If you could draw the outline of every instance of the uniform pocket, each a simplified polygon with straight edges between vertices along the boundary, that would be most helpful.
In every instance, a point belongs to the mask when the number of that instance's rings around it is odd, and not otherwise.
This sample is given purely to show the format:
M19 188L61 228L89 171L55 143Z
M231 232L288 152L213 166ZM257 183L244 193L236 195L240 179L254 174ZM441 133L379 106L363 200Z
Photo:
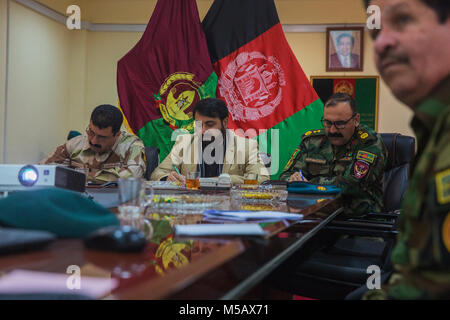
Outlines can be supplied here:
M115 167L122 167L123 165L123 163L119 162L115 163L106 163L101 166L101 168L105 170L117 168Z
M306 158L305 161L307 165L308 172L312 175L316 176L317 175L328 175L329 171L329 167L326 160L324 159L310 158Z

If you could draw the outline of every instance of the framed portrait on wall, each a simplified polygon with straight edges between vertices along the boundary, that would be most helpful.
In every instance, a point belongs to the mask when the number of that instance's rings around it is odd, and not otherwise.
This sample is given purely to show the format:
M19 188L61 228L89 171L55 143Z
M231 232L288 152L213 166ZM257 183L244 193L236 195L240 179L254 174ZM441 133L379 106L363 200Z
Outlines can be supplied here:
M363 71L364 29L363 27L341 27L339 28L327 28L326 45L326 72L341 71Z
M334 77L328 76L312 76L309 78L314 89L323 103L327 101L332 94L337 93L347 93L355 99L360 117L361 123L377 131L378 129L378 112L379 90L379 76L338 76Z

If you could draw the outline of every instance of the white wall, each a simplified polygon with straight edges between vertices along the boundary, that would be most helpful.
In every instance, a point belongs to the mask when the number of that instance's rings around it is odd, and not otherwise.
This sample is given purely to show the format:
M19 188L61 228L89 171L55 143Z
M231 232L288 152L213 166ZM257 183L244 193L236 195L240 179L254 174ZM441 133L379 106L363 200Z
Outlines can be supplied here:
M9 94L7 128L7 144L6 163L32 163L38 161L59 144L63 143L69 130L70 64L71 35L66 27L12 1L11 0L10 15L9 72Z
M86 83L86 114L89 116L93 109L100 104L111 104L117 106L118 102L117 86L116 82L117 74L117 63L139 40L142 34L133 32L89 32L87 48L88 52L87 56Z
M4 126L5 122L4 115L5 117L6 94L5 85L6 87L7 53L7 0L0 0L0 163L3 163L4 159L3 160L4 138Z

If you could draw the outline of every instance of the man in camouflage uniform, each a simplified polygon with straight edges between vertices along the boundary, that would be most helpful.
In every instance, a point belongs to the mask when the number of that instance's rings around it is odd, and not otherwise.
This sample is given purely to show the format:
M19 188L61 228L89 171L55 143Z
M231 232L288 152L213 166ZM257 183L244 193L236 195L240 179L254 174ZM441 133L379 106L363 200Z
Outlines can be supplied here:
M119 178L124 178L131 177L140 178L144 175L146 168L145 154L143 142L137 137L126 132L119 131L123 121L123 117L119 109L110 105L102 105L95 108L91 115L90 123L86 130L86 134L78 136L69 140L63 145L59 146L45 159L41 161L41 164L59 164L66 165L73 168L84 168L87 172L87 180L95 183L103 183L117 180Z
M375 61L380 74L395 96L415 112L411 125L417 137L418 149L408 190L405 196L400 221L400 232L392 256L392 261L396 270L382 290L374 290L366 293L365 299L387 298L394 299L450 299L450 58L450 0L373 0L369 3L381 7L382 29L370 31L374 41Z
M324 108L324 115L322 121L325 129L309 131L304 134L300 145L295 151L280 177L281 180L298 181L308 181L315 184L336 185L342 189L342 194L347 208L346 213L353 216L363 215L372 212L379 212L383 210L382 193L382 180L387 154L387 150L378 134L364 125L360 125L360 116L357 112L356 104L353 98L347 94L337 93L330 97Z

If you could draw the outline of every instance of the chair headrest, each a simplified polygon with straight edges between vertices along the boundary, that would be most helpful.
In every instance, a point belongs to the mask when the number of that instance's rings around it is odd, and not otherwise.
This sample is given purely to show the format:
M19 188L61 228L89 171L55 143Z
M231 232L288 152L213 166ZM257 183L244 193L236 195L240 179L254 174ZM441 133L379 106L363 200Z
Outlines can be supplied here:
M398 133L380 133L381 137L388 151L388 157L385 170L389 170L395 167L411 162L414 157L415 153L415 139L414 137L402 135Z

